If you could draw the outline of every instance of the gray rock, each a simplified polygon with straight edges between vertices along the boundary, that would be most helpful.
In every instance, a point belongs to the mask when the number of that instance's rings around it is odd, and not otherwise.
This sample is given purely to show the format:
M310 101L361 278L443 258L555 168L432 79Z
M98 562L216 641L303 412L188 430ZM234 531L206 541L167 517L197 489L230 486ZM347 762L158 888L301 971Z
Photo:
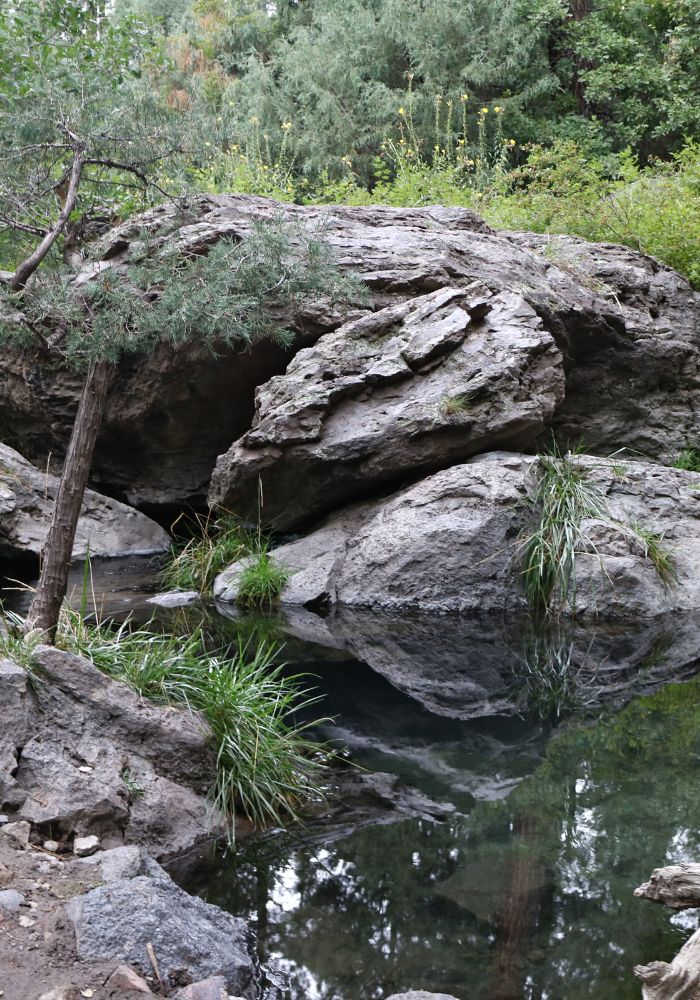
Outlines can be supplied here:
M78 857L84 858L94 854L100 849L100 838L94 835L84 837L76 837L73 846L73 853Z
M108 990L115 990L119 991L117 995L130 991L147 995L154 996L146 981L127 965L119 965L110 976L105 985Z
M102 738L108 725L110 741L120 747L148 760L158 773L176 781L181 780L191 787L199 785L205 790L211 777L213 757L208 747L208 730L202 719L192 713L151 704L123 684L112 680L83 658L50 646L38 646L33 657L47 683L38 686L36 696L40 711L53 717L55 727L70 733L74 744L76 731L96 739Z
M7 741L10 733L13 746L21 746L26 740L29 730L29 720L30 702L27 673L22 667L9 659L0 659L0 717L3 721L3 740Z
M143 231L147 230L156 248L166 245L188 253L200 253L222 238L244 238L254 222L283 214L313 226L321 223L340 263L360 274L371 293L373 311L402 306L429 293L454 288L464 291L475 280L491 293L518 293L535 311L566 362L566 399L551 419L564 439L584 437L592 449L612 451L624 444L649 457L667 460L695 435L698 406L698 300L687 282L652 259L628 248L532 234L496 233L466 209L434 207L424 208L281 206L267 199L236 195L203 196L190 204L187 222L178 218L174 207L159 206L118 226L95 246L102 267L126 267L143 249ZM242 355L235 347L214 359L196 344L179 349L162 348L144 363L123 362L119 368L95 456L94 481L124 492L131 502L180 502L204 494L215 459L248 430L254 410L254 388L283 373L293 353L361 314L356 307L340 310L322 296L300 316L292 310L280 314L280 325L293 325L304 332L289 351L263 341ZM49 453L61 461L81 381L58 364L50 374L25 353L6 349L0 358L0 437L43 467ZM406 345L407 356L445 364L435 352L451 346L443 326ZM368 404L367 432L374 393L387 394L387 384L368 387L364 398L347 401L357 427L361 406ZM334 435L342 432L343 401L336 399L331 408ZM445 465L438 439L436 443L433 470ZM214 491L217 497L228 491L223 472ZM84 283L95 271L91 263L77 280ZM396 411L401 385L386 404ZM446 442L454 447L454 435L446 428ZM385 379L388 371L380 365L376 377Z
M0 709L6 703L11 724L6 730L13 743L0 745L0 797L26 822L46 826L63 839L96 834L108 848L130 839L161 857L189 849L216 832L207 793L216 767L206 724L193 713L151 704L123 684L109 678L83 658L48 646L38 646L33 657L38 678L28 699L25 672L11 662L0 665L10 679L6 687L0 684ZM13 747L23 747L18 763ZM136 781L140 795L132 788Z
M18 891L10 889L0 890L0 909L10 913L14 913L18 912L20 907L25 904L25 897Z
M229 991L251 1000L257 997L259 970L252 935L245 922L179 889L160 867L151 862L148 874L109 883L71 900L66 909L75 929L77 952L80 959L90 961L112 959L129 964L144 972L150 968L146 945L150 942L154 949L162 976L167 985L174 987L186 976L195 981L216 976L222 976Z
M79 741L76 746L70 747L55 740L39 738L30 740L24 747L17 773L17 782L27 794L19 815L33 824L51 824L52 829L76 833L79 838L89 835L94 829L99 829L102 835L117 833L125 828L129 813L122 779L123 755L108 741ZM90 772L82 772L75 760L82 761L86 753L93 754L94 766Z
M43 843L44 850L54 853L58 852L60 848L60 842L53 840L48 840Z
M392 610L411 608L433 611L494 612L525 607L520 562L522 536L536 524L531 502L535 495L537 467L533 457L496 453L447 469L385 499L359 504L337 513L310 535L275 549L272 556L292 574L281 596L282 603L324 604ZM580 456L576 466L604 497L610 517L582 523L590 539L590 551L576 553L576 615L619 620L700 608L700 475L647 463ZM661 578L641 539L628 528L636 524L651 532L672 559L678 581L670 585ZM237 568L235 564L216 579L213 592L220 601L236 599Z
M157 594L153 597L148 599L148 603L167 608L173 608L192 605L200 599L200 594L196 591L171 591Z
M31 831L30 823L23 821L18 821L16 822L8 823L0 827L0 836L6 837L13 846L25 848L28 844Z
M412 990L407 992L398 994L394 994L387 998L387 1000L458 1000L454 996L441 993L436 993L420 990Z
M518 292L493 295L479 286L441 289L344 325L296 355L284 375L259 388L253 428L218 461L212 482L211 500L245 515L255 512L260 481L262 486L265 519L284 529L294 528L362 493L373 492L409 472L412 477L506 444L515 447L531 446L549 424L565 390L562 356L537 315Z
M43 548L50 524L54 500L58 487L58 478L52 474L35 468L18 453L6 445L0 443L0 552L10 557L31 553L38 556ZM85 494L73 549L73 558L84 559L88 552L94 556L134 555L167 551L170 546L170 538L163 528L141 513L115 500L87 490Z
M213 977L206 980L191 984L176 992L173 996L173 1000L229 1000L229 994L223 977Z
M142 875L147 871L150 859L146 852L141 848L129 844L129 846L119 847L100 852L98 856L89 859L85 863L98 865L103 883L109 883Z

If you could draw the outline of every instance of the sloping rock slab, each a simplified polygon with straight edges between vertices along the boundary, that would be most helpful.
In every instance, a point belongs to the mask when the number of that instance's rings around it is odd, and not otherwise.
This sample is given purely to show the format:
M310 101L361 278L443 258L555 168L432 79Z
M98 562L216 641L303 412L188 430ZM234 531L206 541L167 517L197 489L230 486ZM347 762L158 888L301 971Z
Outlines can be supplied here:
M489 612L525 606L520 562L523 534L534 527L537 518L532 502L536 494L537 459L529 456L493 453L436 474L388 498L351 507L335 515L309 536L275 549L274 556L292 574L281 596L282 602L313 607L329 605L391 609L413 608L432 611ZM576 466L605 496L611 519L582 524L591 539L590 551L576 553L576 615L615 620L648 617L668 612L700 608L700 475L647 463L580 457ZM666 584L634 534L615 527L614 521L650 530L672 559L678 581ZM216 578L214 593L219 600L236 600L236 564Z
M171 988L214 976L222 976L230 993L248 1000L257 1000L260 975L253 935L244 921L179 889L161 868L152 862L146 862L147 874L110 882L70 901L67 912L75 928L78 955L81 960L96 961L107 959L121 961L137 967L143 974L152 971L146 944L152 944L164 982Z
M189 849L220 830L206 795L215 772L215 760L204 721L190 713L150 704L124 685L107 677L85 659L49 646L38 646L33 657L34 678L30 686L25 670L10 661L0 661L0 716L5 724L5 740L0 746L0 810L33 825L40 840L45 833L65 845L75 836L97 835L107 844L133 843L143 845L160 858Z
M57 476L36 469L18 453L4 444L0 444L0 554L12 557L28 554L39 555L43 548L49 528L59 481ZM73 558L82 559L87 555L102 556L142 555L167 551L171 541L166 531L145 515L117 501L86 489L73 550Z
M283 529L294 528L362 493L371 492L410 473L411 477L503 445L527 448L543 433L565 393L562 356L534 310L519 293L493 293L477 283L474 287L448 288L389 307L341 327L292 359L285 376L275 378L257 391L254 427L218 461L212 483L211 500L245 515L255 514L260 488L264 499L263 517Z

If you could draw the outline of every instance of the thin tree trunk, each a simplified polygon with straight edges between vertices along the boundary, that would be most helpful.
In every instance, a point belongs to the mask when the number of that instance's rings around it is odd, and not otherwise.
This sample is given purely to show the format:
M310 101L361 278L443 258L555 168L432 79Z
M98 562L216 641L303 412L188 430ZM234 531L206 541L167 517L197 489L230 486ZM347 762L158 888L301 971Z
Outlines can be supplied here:
M72 431L54 507L52 522L43 551L40 579L25 622L25 632L35 629L43 629L53 638L66 592L69 568L78 520L93 454L107 398L112 371L112 365L104 360L91 364L85 381Z

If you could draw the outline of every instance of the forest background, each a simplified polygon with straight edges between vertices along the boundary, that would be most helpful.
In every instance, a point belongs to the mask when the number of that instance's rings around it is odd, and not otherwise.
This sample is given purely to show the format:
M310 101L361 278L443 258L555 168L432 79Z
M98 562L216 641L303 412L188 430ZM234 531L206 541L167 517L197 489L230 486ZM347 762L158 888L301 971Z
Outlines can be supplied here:
M73 94L83 120L93 117L93 133L122 120L134 133L139 116L149 116L149 184L105 166L72 215L82 238L166 198L179 198L193 191L254 193L299 203L421 205L437 203L472 207L497 227L571 234L629 245L657 256L700 285L700 2L693 0L296 0L46 0L42 4L0 3L0 268L14 268L54 210L61 170L42 159L45 201L29 200L23 230L15 224L23 214L12 169L23 151L45 141L55 93L57 114L64 114L66 94ZM2 229L3 215L13 218L13 226Z

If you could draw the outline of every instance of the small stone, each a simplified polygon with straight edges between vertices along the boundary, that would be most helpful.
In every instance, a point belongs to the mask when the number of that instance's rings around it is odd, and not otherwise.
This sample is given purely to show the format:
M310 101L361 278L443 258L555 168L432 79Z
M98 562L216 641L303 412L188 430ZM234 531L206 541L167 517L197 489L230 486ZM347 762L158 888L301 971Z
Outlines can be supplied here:
M91 773L95 769L94 768L88 765L83 765L78 768L79 772L84 773Z
M0 892L0 909L13 913L18 911L20 907L25 903L25 897L17 891L12 889L7 889Z
M48 840L43 843L44 850L54 853L58 852L60 848L59 842L52 840Z
M7 837L14 846L25 848L29 842L29 838L31 830L30 824L24 820L3 825L0 829L0 835Z
M18 919L19 925L24 928L29 928L35 926L37 921L28 916L22 915Z
M93 835L74 839L73 852L77 857L86 857L91 855L98 851L100 847L100 841L97 836Z
M81 996L86 998L90 998L94 996L95 990L91 988L87 988L80 991Z
M106 983L107 988L112 990L116 989L121 992L130 990L152 996L152 992L146 981L127 965L120 965L114 971Z
M146 602L166 608L172 608L190 605L196 602L200 599L200 594L196 591L171 591L157 594Z
M0 814L0 825L3 825L8 823L9 821L9 817L5 814Z
M216 976L189 985L179 990L173 995L173 1000L228 1000L228 993L225 980L222 976Z

